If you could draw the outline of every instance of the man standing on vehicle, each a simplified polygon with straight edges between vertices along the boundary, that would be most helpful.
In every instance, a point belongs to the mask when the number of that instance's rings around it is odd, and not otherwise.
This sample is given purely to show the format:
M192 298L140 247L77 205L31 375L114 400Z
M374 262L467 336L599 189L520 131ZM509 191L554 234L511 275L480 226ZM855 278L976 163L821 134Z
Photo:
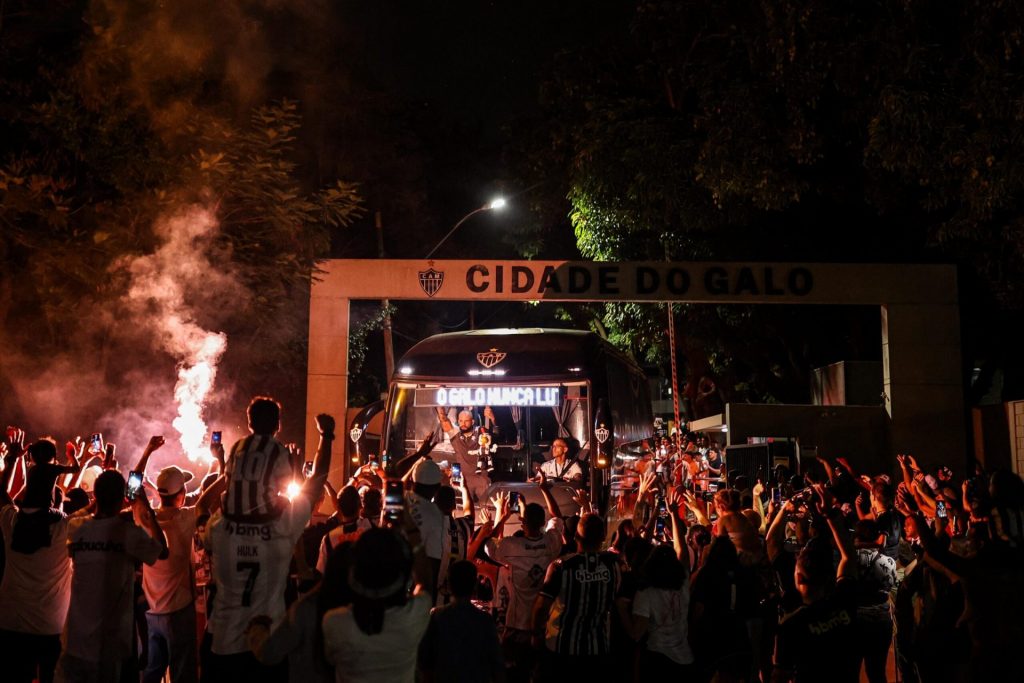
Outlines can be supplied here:
M472 497L474 504L480 509L490 482L488 467L485 462L489 461L488 445L481 444L481 436L486 435L488 442L493 442L494 435L475 425L472 413L467 410L460 411L457 418L457 426L453 425L441 406L436 408L443 432L448 435L454 452L454 461L460 463L466 487ZM492 408L488 406L484 410L484 419L491 424L496 424Z

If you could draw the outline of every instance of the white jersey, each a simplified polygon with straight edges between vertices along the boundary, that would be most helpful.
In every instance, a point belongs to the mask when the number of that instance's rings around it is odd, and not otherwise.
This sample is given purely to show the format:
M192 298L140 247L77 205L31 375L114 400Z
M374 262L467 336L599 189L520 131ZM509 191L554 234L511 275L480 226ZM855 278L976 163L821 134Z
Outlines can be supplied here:
M49 525L49 544L30 554L13 551L12 546L13 532L18 516L18 510L13 504L0 508L0 523L6 554L6 566L0 586L0 629L40 635L53 635L61 633L69 606L72 571L66 548L69 518L56 515Z
M152 565L162 552L162 545L124 515L110 517L77 516L70 518L67 539L67 551L72 560L73 570L70 602L63 640L63 653L92 662L120 660L131 655L131 644L134 637L133 621L134 586L137 561Z
M578 461L574 458L566 458L561 466L553 458L541 464L541 470L548 480L558 479L570 482L582 482L583 474L582 469Z
M276 515L276 509L286 501L279 495L284 493L294 474L288 450L270 435L250 435L233 444L226 466L227 486L224 501L224 514L239 519L248 517L250 522L268 520Z
M529 631L532 627L532 609L545 577L549 564L560 555L562 547L562 532L564 524L559 517L549 520L541 538L531 539L524 536L509 536L499 539L489 539L485 545L489 556L510 570L511 593L505 620L506 627Z
M284 592L294 548L312 514L311 504L303 494L298 494L283 510L278 518L262 523L241 523L218 514L208 523L204 544L211 556L212 574L218 589L209 626L213 634L212 651L225 656L249 651L245 633L251 619L259 615L270 616L276 627L286 613Z
M426 556L432 559L440 560L443 556L445 517L438 507L431 501L409 490L405 495L406 504L413 520L420 532Z

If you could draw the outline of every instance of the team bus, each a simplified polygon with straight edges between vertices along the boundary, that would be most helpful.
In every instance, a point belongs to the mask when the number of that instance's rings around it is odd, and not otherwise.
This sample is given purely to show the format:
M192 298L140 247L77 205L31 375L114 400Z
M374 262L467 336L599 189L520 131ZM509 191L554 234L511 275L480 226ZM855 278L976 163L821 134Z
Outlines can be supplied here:
M455 426L460 412L470 411L477 426L484 425L492 436L480 449L489 459L486 466L491 484L486 500L498 489L518 492L531 502L542 500L532 480L541 463L550 456L551 441L560 437L569 445L569 457L578 459L584 474L582 483L597 508L607 514L615 483L613 473L624 458L634 457L642 442L652 436L653 422L647 379L634 361L592 332L535 328L531 329L489 329L440 334L419 342L397 363L386 403L381 448L391 463L415 451L425 436L432 433L436 444L432 456L436 461L454 460L452 445L440 426L439 412L443 412ZM561 485L556 499L568 508L562 514L573 514L572 490Z

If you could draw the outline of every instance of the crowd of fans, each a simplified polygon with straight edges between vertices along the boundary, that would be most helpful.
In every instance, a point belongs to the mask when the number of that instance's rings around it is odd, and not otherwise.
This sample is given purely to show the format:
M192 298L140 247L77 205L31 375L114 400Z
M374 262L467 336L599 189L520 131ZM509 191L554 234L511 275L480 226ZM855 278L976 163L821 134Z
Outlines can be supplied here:
M27 442L23 430L11 426L0 448L0 533L3 537L0 590L0 679L7 681L298 681L559 681L585 677L617 681L858 681L885 682L891 652L901 681L979 681L1020 679L1015 646L1024 635L1024 482L1012 472L975 470L959 481L948 467L926 472L912 456L900 456L893 473L857 474L845 458L804 462L800 474L776 467L767 481L748 482L734 473L716 490L714 484L730 472L722 452L685 439L651 448L636 461L625 514L599 515L578 477L558 482L542 467L535 482L541 505L496 486L491 501L479 501L460 478L431 458L431 440L386 472L372 458L337 492L327 483L335 425L327 414L316 417L321 443L309 469L294 449L277 441L281 408L272 398L256 397L247 412L251 433L229 449L211 444L212 466L202 481L173 465L148 478L147 464L164 439L155 435L132 467L120 467L114 449L92 439L59 447L49 436ZM559 505L553 490L572 486L572 510Z

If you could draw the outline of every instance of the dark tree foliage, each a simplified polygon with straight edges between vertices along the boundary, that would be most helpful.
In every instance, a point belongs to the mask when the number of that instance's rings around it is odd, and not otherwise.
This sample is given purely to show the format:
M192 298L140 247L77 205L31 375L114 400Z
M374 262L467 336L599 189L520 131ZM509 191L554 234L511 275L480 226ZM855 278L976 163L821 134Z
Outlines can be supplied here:
M595 259L953 262L961 266L969 358L1009 365L1009 350L996 340L1016 338L1024 306L1024 228L1021 223L1024 181L1016 162L1024 151L1022 65L1023 5L1011 2L824 2L812 0L755 3L685 0L681 2L637 2L631 23L608 43L562 53L543 89L547 118L533 129L547 131L523 167L523 174L567 175L571 221L582 256ZM684 307L679 317L691 384L707 373L731 399L790 400L806 392L806 368L815 363L878 355L878 313L731 307ZM653 359L664 358L664 306L607 306L602 321L611 338ZM811 348L833 347L839 357L814 358ZM539 225L559 224L549 202ZM834 339L835 330L845 330L848 339Z
M85 7L79 3L8 3L0 8L0 301L5 323L0 339L5 355L3 384L13 381L9 373L40 371L61 358L82 369L98 369L115 387L136 368L153 366L152 377L174 377L149 319L129 316L125 303L134 259L156 252L164 239L156 226L183 207L200 206L210 211L218 225L212 241L194 244L211 277L199 270L183 284L190 318L205 328L225 332L230 340L222 376L242 391L304 390L305 342L310 281L318 260L330 255L332 239L364 212L354 183L311 173L301 165L299 103L287 98L249 104L232 82L232 68L205 44L179 40L190 17L149 3L96 3ZM210 283L229 281L233 289L212 293ZM94 418L106 407L92 406ZM163 30L163 40L147 43Z

